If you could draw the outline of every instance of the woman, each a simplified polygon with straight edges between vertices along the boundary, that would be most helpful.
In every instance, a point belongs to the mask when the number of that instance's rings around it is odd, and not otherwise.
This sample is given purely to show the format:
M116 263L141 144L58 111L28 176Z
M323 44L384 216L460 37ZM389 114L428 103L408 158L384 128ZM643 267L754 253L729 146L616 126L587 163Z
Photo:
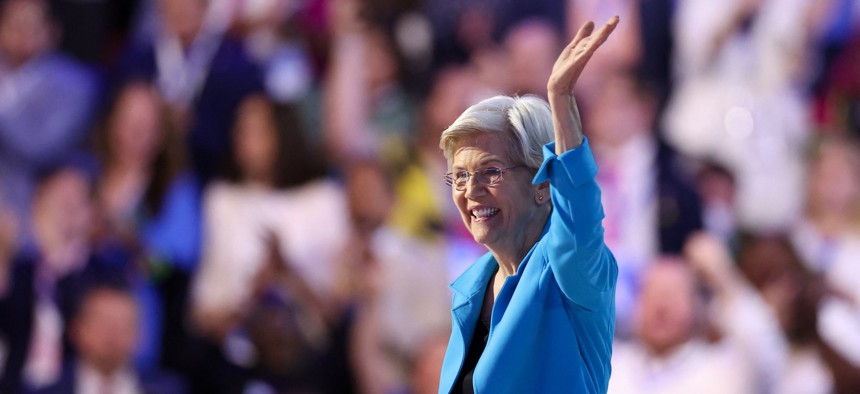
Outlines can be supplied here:
M98 182L97 197L102 221L101 236L107 238L116 237L133 249L142 248L150 263L161 264L189 273L195 269L199 256L200 199L196 176L185 168L184 148L177 130L169 123L160 94L148 83L136 80L121 87L107 116L103 129L97 137L96 144L101 156L104 171Z
M329 300L333 298L335 283L333 265L338 253L348 241L347 201L342 189L333 181L326 178L327 166L318 159L304 139L297 112L291 107L276 107L267 96L253 95L245 99L239 106L233 132L235 157L228 182L216 182L207 187L204 197L204 238L201 263L192 291L194 316L198 324L209 336L221 340L244 316L254 300L252 292L254 280L265 264L269 236L283 252L284 259L302 280L306 281L320 299Z
M616 16L593 34L594 24L586 23L556 61L548 85L549 104L535 97L514 98L498 96L469 107L443 134L440 142L450 169L445 179L452 185L452 198L473 238L490 250L453 283L453 328L442 370L440 392L551 392L580 393L605 392L608 385L614 320L614 293L618 266L603 242L601 195L595 180L596 166L583 133L571 90L591 55L603 43L618 23Z

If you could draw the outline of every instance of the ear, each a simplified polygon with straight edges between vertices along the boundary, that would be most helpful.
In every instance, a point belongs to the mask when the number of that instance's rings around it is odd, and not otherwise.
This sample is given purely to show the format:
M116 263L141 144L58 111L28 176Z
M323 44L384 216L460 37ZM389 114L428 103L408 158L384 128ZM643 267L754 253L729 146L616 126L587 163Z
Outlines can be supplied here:
M542 205L550 202L550 194L549 181L538 184L535 190L535 201L538 205Z

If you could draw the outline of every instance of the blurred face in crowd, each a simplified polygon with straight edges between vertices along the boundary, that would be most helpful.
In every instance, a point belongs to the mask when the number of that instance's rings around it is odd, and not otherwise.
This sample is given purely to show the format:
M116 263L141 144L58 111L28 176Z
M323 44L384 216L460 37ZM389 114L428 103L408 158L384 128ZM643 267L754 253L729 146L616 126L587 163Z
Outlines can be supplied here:
M184 46L189 46L201 29L208 4L208 0L160 0L160 10L167 29L178 37Z
M510 89L520 95L528 93L540 95L545 95L546 89L546 82L549 78L561 44L557 33L549 23L543 21L533 20L522 23L514 28L505 40L505 45L509 58Z
M250 337L258 352L258 365L268 373L287 375L296 371L311 359L309 344L304 338L299 326L298 317L286 307L278 306L261 306L257 307L248 322L248 329Z
M461 12L455 28L457 41L467 49L471 53L492 45L493 18L489 8L483 4L476 2L470 3L464 3L466 9Z
M253 181L265 183L271 183L273 179L273 172L278 152L279 142L271 103L261 96L255 96L247 99L241 104L237 114L237 119L234 132L235 156L243 179Z
M696 182L697 190L706 204L711 203L716 204L731 205L734 201L736 190L735 182L731 175L715 169L709 169L700 173L697 177Z
M162 133L159 104L155 91L147 85L142 83L127 86L120 95L108 125L109 133L109 142L112 159L122 161L126 163L136 163L144 166L153 160L162 137Z
M48 263L60 263L64 264L77 262L67 254L74 254L85 251L88 244L92 225L92 203L90 186L84 174L77 170L69 168L54 174L40 185L34 201L34 210L33 214L34 226L37 241L42 251L49 255L54 255L58 253L63 256L58 260L48 259ZM66 272L75 267L63 266L51 267L59 273Z
M396 81L398 70L398 65L390 43L386 38L385 34L379 29L370 29L367 33L367 38L368 42L364 68L368 78L368 85L371 90L377 88L384 87Z
M14 68L22 65L50 47L52 39L52 31L48 14L47 6L43 1L35 0L9 0L0 7L0 49Z
M808 191L810 208L815 212L827 211L838 212L848 215L855 214L860 196L860 153L854 150L856 145L848 144L841 144L831 140L823 145L817 158L812 164L808 180Z
M425 106L425 121L429 124L428 128L436 134L428 138L428 143L432 144L432 148L438 148L440 132L455 121L460 114L467 109L470 103L468 102L469 90L474 88L474 83L466 70L451 68L441 72L428 97Z
M501 182L492 186L477 181L474 175L470 176L463 191L459 191L452 187L453 199L465 224L477 242L486 245L491 249L508 249L515 245L528 250L524 243L534 231L534 217L539 217L539 205L535 202L537 186L531 185L532 173L524 167L517 167L503 172ZM508 141L496 133L481 133L463 138L454 146L450 172L483 170L489 167L507 168L519 164L514 162L510 158Z
M615 76L607 80L596 93L595 101L589 106L590 116L585 119L589 137L598 147L616 147L629 141L632 137L650 131L652 116L649 103L636 93L634 83L629 77Z
M128 294L120 291L107 289L100 289L93 291L86 296L82 304L80 312L72 327L72 339L82 359L103 373L108 374L128 365L130 361L138 339L138 309L135 300Z
M669 352L676 347L684 343L692 337L694 329L696 300L695 285L695 278L690 268L681 261L668 259L655 262L647 271L639 299L638 334L640 338L649 348L653 352L659 355Z
M349 202L352 218L357 231L364 234L369 234L383 224L387 217L391 207L394 203L393 191L385 174L379 166L371 163L358 163L349 167L348 188Z

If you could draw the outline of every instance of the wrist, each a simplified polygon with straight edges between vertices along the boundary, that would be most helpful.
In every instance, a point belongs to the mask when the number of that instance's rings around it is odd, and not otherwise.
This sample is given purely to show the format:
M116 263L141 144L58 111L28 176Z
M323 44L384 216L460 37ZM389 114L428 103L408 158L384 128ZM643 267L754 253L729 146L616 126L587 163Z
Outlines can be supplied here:
M573 93L572 89L567 88L563 88L565 89L549 87L548 85L547 89L547 93L548 97L573 97Z

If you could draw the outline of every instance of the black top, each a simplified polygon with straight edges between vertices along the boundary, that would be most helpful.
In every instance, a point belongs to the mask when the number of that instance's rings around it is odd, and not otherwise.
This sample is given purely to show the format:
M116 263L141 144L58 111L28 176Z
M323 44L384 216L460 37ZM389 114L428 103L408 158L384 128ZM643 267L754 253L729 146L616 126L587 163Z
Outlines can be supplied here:
M475 368L485 348L489 335L490 321L486 321L479 319L476 325L465 361L452 391L455 394L474 394L473 381L473 376Z

